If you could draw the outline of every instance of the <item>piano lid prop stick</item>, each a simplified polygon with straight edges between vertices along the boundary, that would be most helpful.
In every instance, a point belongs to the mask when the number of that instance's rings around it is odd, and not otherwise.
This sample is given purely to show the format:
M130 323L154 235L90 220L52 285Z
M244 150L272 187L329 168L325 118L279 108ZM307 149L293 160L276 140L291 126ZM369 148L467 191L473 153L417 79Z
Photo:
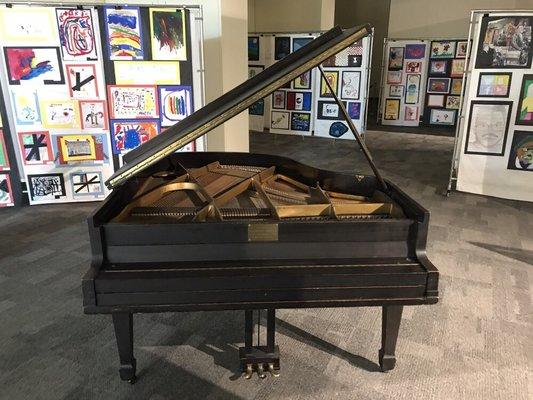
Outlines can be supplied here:
M366 158L378 181L383 190L387 191L388 189L386 184L374 163L371 155L369 151L352 121L346 109L341 101L340 101L327 78L321 65L318 65L321 75L334 99L343 114L344 118L355 138L362 150L365 157Z

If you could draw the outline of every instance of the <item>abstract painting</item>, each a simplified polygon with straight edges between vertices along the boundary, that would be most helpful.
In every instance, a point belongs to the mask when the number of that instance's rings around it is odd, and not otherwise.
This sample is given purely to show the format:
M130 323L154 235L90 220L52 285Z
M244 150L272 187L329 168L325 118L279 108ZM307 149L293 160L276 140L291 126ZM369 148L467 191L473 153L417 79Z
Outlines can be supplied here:
M504 155L507 136L512 106L513 103L509 101L472 101L470 107L465 150L465 154L477 154L497 156L502 156Z
M401 70L403 67L404 55L404 47L392 47L389 49L388 70L390 71L394 71Z
M0 207L5 207L14 205L10 180L9 174L0 174Z
M99 97L98 84L96 77L96 69L94 64L66 64L65 66L68 82L70 97L77 99L93 99Z
M428 80L428 84L427 93L448 93L450 88L450 83L451 79L449 78L429 78Z
M406 72L409 73L421 73L422 67L422 63L418 61L406 61Z
M108 123L107 106L105 100L79 100L79 112L82 130L91 129L108 130Z
M533 132L521 131L515 131L512 144L507 168L512 170L527 171L533 171Z
M111 121L111 133L113 145L113 153L118 154L125 153L138 147L160 133L160 124L159 120L142 121L130 120L124 121Z
M92 18L92 12L90 9L70 8L56 8L56 16L62 52L64 60L97 60L97 54L95 36Z
M66 165L86 165L107 164L110 162L109 149L107 145L107 134L91 134L89 135L52 135L52 142L53 152L56 164L61 166Z
M309 113L293 112L291 114L291 130L298 131L309 131L310 129L311 118L311 114Z
M311 111L311 100L312 94L309 92L287 92L286 99L286 109L292 110L305 111Z
M431 44L431 51L430 58L453 58L455 55L455 50L456 42L452 41L433 41Z
M320 97L333 97L333 95L330 91L326 81L328 82L335 94L337 94L338 90L338 81L339 73L336 71L324 71L324 76L321 76L321 82Z
M145 118L150 119L159 118L159 109L156 86L150 85L108 85L108 95L110 114L111 119L132 119Z
M348 131L348 127L343 123L339 121L338 121L331 124L329 130L329 135L335 138L339 138L344 135Z
M494 17L484 16L482 19L476 58L475 67L479 69L486 68L530 68L533 54L532 34L533 16L502 16Z
M293 88L296 89L311 89L312 74L312 70L309 70L304 73L298 77L293 81Z
M249 114L252 115L263 116L264 114L264 99L261 99L256 102L252 104L249 108Z
M187 60L186 30L185 23L185 10L172 8L150 8L151 45L152 55L152 60Z
M348 104L347 111L350 118L354 120L358 120L360 119L361 109L361 103L357 102L349 102Z
M443 125L454 125L455 121L456 110L436 109L431 109L430 114L430 124Z
M56 41L55 24L55 19L53 9L44 7L37 8L35 7L0 7L0 35L4 44L14 44L45 45Z
M28 183L30 192L31 200L36 202L43 201L58 200L66 198L65 184L63 174L59 173L50 173L48 174L43 174L27 175Z
M29 125L40 124L41 120L37 91L32 89L20 88L13 88L11 92L12 105L14 110L15 118L16 125Z
M406 80L405 103L407 104L417 104L419 99L421 76L420 74L408 74Z
M272 111L271 114L271 128L288 130L289 128L289 112L277 111Z
M180 63L175 61L127 61L122 60L113 62L115 75L115 84L120 85L130 85L141 84L162 85L175 84L180 82Z
M533 125L533 74L525 74L523 77L520 94L516 119L516 125Z
M99 196L104 195L103 181L101 172L95 171L90 172L73 172L69 174L72 192L74 198L78 197L91 196Z
M53 163L54 158L53 155L49 132L47 131L37 131L33 132L19 132L18 134L23 163L26 165L36 165L49 164Z
M418 107L416 106L405 105L404 120L407 121L417 121L419 117L418 114Z
M510 88L512 73L505 73L480 73L480 75L477 92L477 97L508 97ZM453 86L452 89L453 92Z
M23 81L27 81L38 84L65 84L60 52L58 47L4 47L4 52L6 61L8 78L11 85L18 85Z
M279 60L289 55L291 51L290 48L290 37L278 36L277 35L274 39L275 43L274 44L274 58L275 60Z
M360 87L361 71L343 71L342 74L341 97L343 99L358 100L360 95Z
M425 44L406 44L405 49L405 59L421 59L425 58L425 54L426 46Z
M159 99L161 110L160 115L161 126L168 127L166 126L171 126L191 115L193 111L192 92L192 88L189 86L182 86L175 85L171 86L158 86L159 95Z
M259 37L257 36L249 36L248 39L248 60L251 61L259 61L259 54L260 56L259 48L260 50L259 43Z
M139 7L123 6L118 7L110 6L105 6L104 11L105 30L106 34L109 56L109 60L142 60L144 56L141 19Z
M40 105L42 116L42 126L48 129L69 129L78 128L79 126L78 106L74 100L41 100Z
M398 120L399 118L400 106L400 100L398 99L386 99L385 102L385 107L384 114L383 118L386 120Z
M8 157L4 134L2 129L0 129L0 171L10 170L10 165Z
M460 96L447 96L446 101L446 106L444 106L448 109L454 109L456 110L460 108Z

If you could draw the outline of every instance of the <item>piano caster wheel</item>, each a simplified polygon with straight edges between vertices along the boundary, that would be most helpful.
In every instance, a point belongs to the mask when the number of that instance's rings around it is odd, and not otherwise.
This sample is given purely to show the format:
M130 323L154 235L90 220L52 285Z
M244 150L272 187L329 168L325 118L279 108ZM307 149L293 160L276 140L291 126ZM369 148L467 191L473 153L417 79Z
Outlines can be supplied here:
M279 371L276 371L274 368L274 364L272 363L268 363L268 370L270 374L274 377L279 377L280 375Z
M244 375L245 379L249 380L252 377L253 373L253 369L252 364L247 364L246 369L246 371Z
M136 383L137 379L136 375L134 375L130 380L129 378L128 383L130 383L132 385Z
M264 379L266 378L266 374L264 372L263 364L257 364L257 373L259 377L259 378Z

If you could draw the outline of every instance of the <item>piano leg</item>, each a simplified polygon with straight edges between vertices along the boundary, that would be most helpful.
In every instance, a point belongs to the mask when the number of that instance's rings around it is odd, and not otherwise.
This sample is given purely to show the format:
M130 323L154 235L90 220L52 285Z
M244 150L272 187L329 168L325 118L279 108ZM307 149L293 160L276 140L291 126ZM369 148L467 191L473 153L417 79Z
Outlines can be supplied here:
M384 372L394 369L396 362L395 351L402 314L403 306L382 306L382 346L379 352L379 362L381 371Z
M132 385L136 380L136 361L133 355L133 313L113 313L112 316L116 339L118 348L120 363L120 367L119 372L121 380L130 382Z

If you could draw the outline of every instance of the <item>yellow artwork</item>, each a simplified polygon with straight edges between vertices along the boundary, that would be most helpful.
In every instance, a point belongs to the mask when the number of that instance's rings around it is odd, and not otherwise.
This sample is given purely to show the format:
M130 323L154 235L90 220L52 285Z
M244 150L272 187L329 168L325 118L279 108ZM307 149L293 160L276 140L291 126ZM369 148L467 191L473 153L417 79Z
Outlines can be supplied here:
M30 7L23 5L15 5L10 8L4 7L0 8L0 39L3 44L19 45L28 44L33 46L38 45L48 45L57 41L57 26L55 21L54 8L46 7Z
M116 84L121 85L141 85L145 84L160 85L174 85L180 83L180 69L179 62L173 61L114 61L114 67L116 80Z
M69 129L78 128L80 127L77 101L71 100L40 100L40 106L42 123L43 127L50 129Z
M96 148L94 136L90 135L67 135L59 137L62 160L66 162L75 161L81 161L96 160Z
M152 56L153 60L187 60L186 29L185 21L186 17L186 13L184 9L168 8L150 8L150 33Z
M325 77L331 86L335 94L337 94L338 90L338 79L339 75L337 71L325 71L324 74ZM321 87L320 96L323 97L333 97L324 79L322 76L321 81Z

